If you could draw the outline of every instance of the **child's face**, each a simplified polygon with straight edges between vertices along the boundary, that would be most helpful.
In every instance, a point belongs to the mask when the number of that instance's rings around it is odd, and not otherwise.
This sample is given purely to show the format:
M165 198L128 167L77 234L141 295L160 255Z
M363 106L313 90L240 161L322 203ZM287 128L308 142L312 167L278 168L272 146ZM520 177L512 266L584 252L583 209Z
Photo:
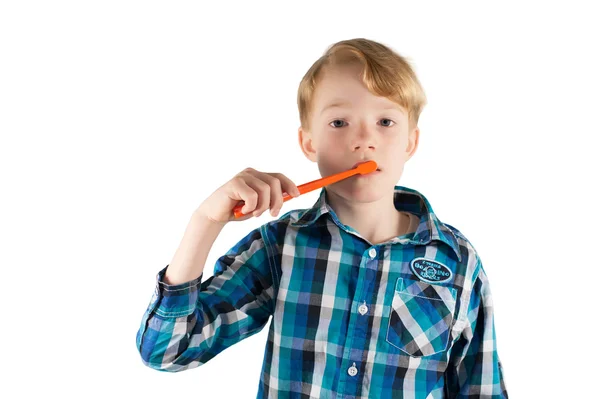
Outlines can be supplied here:
M324 71L315 90L310 118L311 132L299 128L299 140L303 151L310 160L317 163L322 177L349 169L362 160L375 160L382 171L360 177L354 176L332 185L327 188L348 199L365 202L374 201L393 189L402 175L404 164L412 157L418 145L419 129L415 127L409 132L408 115L403 108L387 98L374 95L366 88L359 75L362 69L358 66L344 66ZM330 107L333 103L342 105Z

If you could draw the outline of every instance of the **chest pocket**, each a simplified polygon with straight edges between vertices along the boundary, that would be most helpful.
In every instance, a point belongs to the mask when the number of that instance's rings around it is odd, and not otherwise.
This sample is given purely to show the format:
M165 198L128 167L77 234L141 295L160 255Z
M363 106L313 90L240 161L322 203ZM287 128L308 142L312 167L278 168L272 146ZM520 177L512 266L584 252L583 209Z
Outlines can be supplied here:
M388 343L413 357L429 356L443 351L447 349L455 309L457 290L451 287L427 283L417 280L398 278L396 284L392 302L386 339Z

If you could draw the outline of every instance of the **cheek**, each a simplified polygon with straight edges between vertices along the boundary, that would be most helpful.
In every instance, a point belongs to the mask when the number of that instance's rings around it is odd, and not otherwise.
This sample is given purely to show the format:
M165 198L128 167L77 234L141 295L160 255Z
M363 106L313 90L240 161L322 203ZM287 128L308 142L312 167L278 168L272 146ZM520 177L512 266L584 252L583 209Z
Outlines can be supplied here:
M323 150L317 154L317 161L321 172L323 176L339 172L342 171L339 169L343 167L347 162L344 158L343 154L335 152L334 150L329 151Z
M340 135L330 132L322 132L320 136L319 137L319 143L324 147L330 147L334 145L339 143L341 139Z
M332 134L330 135L328 134L321 137L317 150L321 157L331 159L335 159L341 157L345 152L346 145L341 138L336 136Z
M346 159L348 155L344 149L344 145L337 140L323 140L317 150L317 160L322 177L325 176L340 172L348 163L349 161Z

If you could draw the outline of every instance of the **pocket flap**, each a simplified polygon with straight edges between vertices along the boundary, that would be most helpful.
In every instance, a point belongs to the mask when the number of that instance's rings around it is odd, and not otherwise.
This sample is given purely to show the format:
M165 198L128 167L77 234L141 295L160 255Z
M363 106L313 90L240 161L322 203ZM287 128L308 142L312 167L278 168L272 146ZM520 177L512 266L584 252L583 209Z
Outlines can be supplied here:
M413 296L417 296L435 300L441 300L447 303L451 303L456 300L457 292L455 288L443 285L428 283L418 280L399 278L396 283L396 292Z

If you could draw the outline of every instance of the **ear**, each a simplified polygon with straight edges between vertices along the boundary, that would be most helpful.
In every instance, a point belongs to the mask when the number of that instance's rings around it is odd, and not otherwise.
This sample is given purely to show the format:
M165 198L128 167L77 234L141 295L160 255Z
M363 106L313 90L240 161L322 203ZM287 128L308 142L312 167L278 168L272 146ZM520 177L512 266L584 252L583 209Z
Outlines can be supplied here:
M406 150L408 154L406 161L408 161L413 156L416 151L418 147L419 141L419 137L420 131L418 127L416 127L410 132L409 132L407 149Z
M312 162L316 162L317 160L316 150L315 150L311 133L306 131L301 127L299 127L298 132L298 139L301 149L306 157Z

